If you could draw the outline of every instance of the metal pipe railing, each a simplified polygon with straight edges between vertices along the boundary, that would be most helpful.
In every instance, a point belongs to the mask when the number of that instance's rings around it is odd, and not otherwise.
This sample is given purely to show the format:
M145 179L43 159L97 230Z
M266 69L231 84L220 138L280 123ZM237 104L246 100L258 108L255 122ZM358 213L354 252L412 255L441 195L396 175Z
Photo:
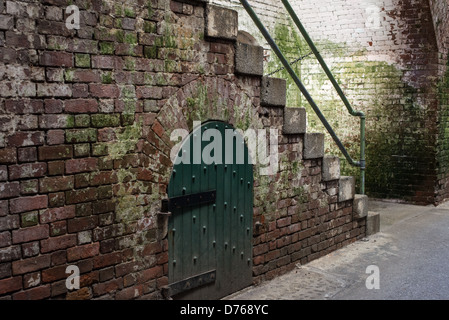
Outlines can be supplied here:
M309 103L316 114L350 165L355 166L360 168L360 193L365 194L365 114L360 111L355 111L352 107L318 51L287 0L281 0L311 49L317 58L319 62L340 96L351 115L361 117L361 128L360 132L361 136L360 157L360 161L354 161L336 134L319 108L290 65L273 39L268 31L258 17L247 0L239 0L268 43L303 95Z

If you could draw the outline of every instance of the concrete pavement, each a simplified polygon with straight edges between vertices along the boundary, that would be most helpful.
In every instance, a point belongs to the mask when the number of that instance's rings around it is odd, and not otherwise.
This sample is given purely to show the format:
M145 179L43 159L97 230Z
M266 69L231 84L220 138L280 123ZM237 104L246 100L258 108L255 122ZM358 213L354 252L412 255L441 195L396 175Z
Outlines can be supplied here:
M377 201L370 201L368 210L380 213L381 231L364 239L302 266L298 265L294 270L275 279L245 289L225 298L233 300L321 300L325 299L342 300L350 299L355 300L375 299L388 300L393 299L418 300L449 299L449 202L438 206L419 206ZM379 289L375 288L378 282Z

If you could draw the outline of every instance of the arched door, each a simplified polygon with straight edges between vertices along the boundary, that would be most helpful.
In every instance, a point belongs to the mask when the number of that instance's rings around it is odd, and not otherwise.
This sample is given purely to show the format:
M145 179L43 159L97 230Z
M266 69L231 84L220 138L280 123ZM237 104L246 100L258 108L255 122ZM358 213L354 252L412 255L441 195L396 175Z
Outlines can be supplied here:
M184 140L175 163L168 188L170 215L168 227L169 259L169 287L173 298L186 299L218 299L252 284L252 233L253 199L253 169L249 159L248 149L241 135L230 125L222 122L212 121L199 126Z

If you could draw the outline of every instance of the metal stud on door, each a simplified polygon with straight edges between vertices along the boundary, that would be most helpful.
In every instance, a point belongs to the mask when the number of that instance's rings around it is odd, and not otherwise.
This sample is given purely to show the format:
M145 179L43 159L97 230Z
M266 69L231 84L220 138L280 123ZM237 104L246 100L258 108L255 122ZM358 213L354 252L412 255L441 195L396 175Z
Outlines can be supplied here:
M231 125L213 120L197 128L185 139L178 155L184 161L174 166L168 190L169 197L164 206L172 213L169 219L168 233L169 247L169 294L175 298L186 299L217 299L246 287L252 283L252 249L253 169L249 159L248 149L241 136L234 129ZM244 161L238 158L241 149ZM200 150L200 154L192 152Z

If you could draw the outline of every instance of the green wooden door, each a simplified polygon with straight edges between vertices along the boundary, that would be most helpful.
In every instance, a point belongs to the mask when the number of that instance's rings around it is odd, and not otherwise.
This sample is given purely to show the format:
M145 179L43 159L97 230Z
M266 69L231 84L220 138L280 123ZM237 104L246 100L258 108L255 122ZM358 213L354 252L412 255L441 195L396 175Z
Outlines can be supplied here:
M178 205L172 208L168 226L169 260L169 284L175 293L174 298L187 299L217 299L246 287L252 283L252 229L253 195L253 171L252 164L248 163L248 150L240 135L234 131L231 125L221 122L213 121L196 128L185 140L178 155L178 162L182 156L183 162L174 165L168 189L169 199L177 199ZM207 203L197 203L199 198L209 197ZM189 201L197 204L185 205Z

